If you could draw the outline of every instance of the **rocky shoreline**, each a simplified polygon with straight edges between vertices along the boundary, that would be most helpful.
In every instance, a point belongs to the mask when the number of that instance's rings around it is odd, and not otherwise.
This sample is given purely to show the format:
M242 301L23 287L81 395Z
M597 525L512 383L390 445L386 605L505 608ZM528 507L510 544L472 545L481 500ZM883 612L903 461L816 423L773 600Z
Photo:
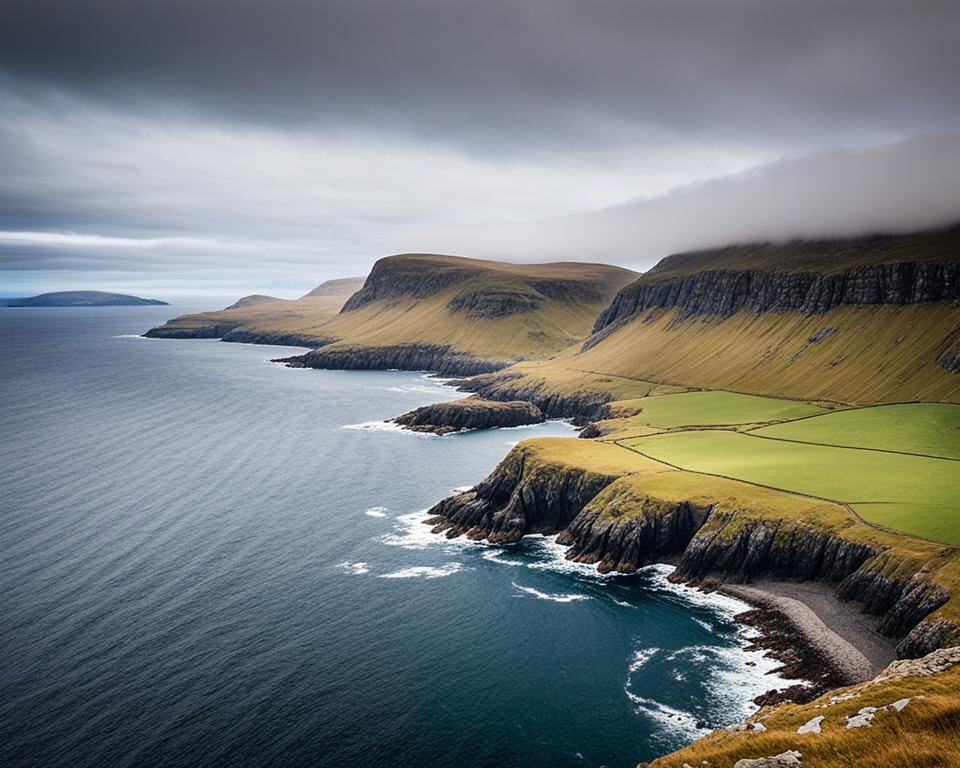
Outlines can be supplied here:
M899 657L920 656L952 642L960 628L947 622L929 622L925 618L949 599L948 592L893 556L864 543L847 540L828 530L788 520L757 519L718 509L718 505L626 497L628 478L613 473L543 461L525 446L518 446L476 487L444 499L431 509L427 522L437 532L497 543L516 541L529 533L558 534L558 542L569 546L568 559L597 565L600 571L629 573L654 562L676 562L677 569L671 578L694 585L745 584L760 579L797 580L824 584L846 611L876 616L877 632L894 644ZM632 506L631 514L606 513L612 497Z
M423 406L393 419L393 422L411 431L435 433L440 435L476 429L511 427L542 423L546 420L542 411L533 404L523 401L502 402L485 400L475 397Z

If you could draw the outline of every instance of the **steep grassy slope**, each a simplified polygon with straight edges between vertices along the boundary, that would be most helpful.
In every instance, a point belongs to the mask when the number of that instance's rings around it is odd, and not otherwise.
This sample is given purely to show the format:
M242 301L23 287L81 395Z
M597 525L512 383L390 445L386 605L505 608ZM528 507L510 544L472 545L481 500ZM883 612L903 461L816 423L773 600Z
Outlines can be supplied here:
M299 363L310 367L379 368L421 368L453 373L472 373L499 368L518 360L550 355L586 337L597 314L623 286L636 276L627 270L604 265L571 263L518 265L431 254L403 254L378 260L362 289L352 296L338 316L324 325L323 333L336 341L302 358Z
M322 330L324 325L335 316L352 294L362 286L363 277L327 281L300 299L291 301L258 295L244 297L224 310L181 316L148 331L145 335L160 338L223 338L229 341L243 341L311 346L323 343L329 340Z

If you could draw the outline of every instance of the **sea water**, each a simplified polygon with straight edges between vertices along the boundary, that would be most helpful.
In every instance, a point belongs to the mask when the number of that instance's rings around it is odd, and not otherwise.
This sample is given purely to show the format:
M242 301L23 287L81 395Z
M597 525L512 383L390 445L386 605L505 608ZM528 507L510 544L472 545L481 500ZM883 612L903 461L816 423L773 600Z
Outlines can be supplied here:
M745 649L747 632L731 618L744 605L668 583L666 566L654 566L632 576L600 576L592 566L569 563L552 537L532 537L509 547L435 537L423 523L425 510L456 488L476 484L521 438L576 434L563 422L442 437L398 431L384 420L421 405L460 396L450 386L419 373L295 370L268 361L297 350L197 340L152 340L138 334L193 307L112 307L108 308L0 308L0 764L7 766L555 766L632 766L749 714L753 696L782 682L768 674L775 663Z

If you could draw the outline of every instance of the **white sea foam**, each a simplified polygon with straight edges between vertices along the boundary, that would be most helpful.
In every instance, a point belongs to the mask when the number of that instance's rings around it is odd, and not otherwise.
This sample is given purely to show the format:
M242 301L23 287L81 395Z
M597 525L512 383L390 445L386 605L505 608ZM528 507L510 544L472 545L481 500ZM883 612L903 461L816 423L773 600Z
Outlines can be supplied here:
M634 605L631 603L626 601L622 601L615 598L610 598L614 603L622 607L634 608Z
M380 518L386 517L387 509L386 507L378 506L367 509L365 512L366 515L371 517Z
M462 537L454 539L448 539L441 534L434 534L424 522L429 516L429 510L421 510L416 512L398 516L395 523L394 532L380 537L379 541L384 544L410 550L422 550L431 547L442 547L446 552L453 553L469 548L486 546L485 544Z
M646 663L660 652L659 648L654 647L652 648L642 648L635 651L631 658L628 669L629 673L634 673L646 665Z
M138 334L120 334L112 336L115 338L126 338L146 340L150 341L155 340L155 337L149 337L144 335Z
M494 548L484 549L481 555L482 559L502 565L513 566L522 566L526 564L521 561L509 559L503 556L507 553L503 550Z
M415 566L406 568L390 573L381 575L380 578L395 579L422 578L429 579L439 578L455 574L463 570L462 564L457 562L451 562L441 566Z
M591 599L589 596L581 594L567 594L545 593L531 587L527 587L520 585L513 581L512 584L517 590L530 595L538 599L551 601L561 603L566 603Z
M355 575L362 575L370 572L370 568L366 562L341 562L337 567L346 572Z
M546 536L535 534L524 537L524 541L532 545L539 554L543 555L544 559L529 563L528 567L534 570L543 570L560 573L568 573L596 580L602 580L609 578L597 570L595 565L575 562L566 559L565 554L569 548L556 542L557 536Z
M405 430L399 425L395 423L387 421L371 421L354 424L343 425L342 429L387 432L393 432L404 433L412 435L430 434L428 433L418 433Z

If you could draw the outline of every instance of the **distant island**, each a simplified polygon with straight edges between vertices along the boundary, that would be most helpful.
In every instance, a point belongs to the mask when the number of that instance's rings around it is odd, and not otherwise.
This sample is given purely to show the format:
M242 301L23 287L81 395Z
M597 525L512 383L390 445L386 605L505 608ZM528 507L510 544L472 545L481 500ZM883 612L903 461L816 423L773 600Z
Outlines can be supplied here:
M165 301L154 299L147 299L131 295L98 291L65 291L46 293L27 298L7 300L7 306L14 307L70 307L93 306L128 306L169 305Z

